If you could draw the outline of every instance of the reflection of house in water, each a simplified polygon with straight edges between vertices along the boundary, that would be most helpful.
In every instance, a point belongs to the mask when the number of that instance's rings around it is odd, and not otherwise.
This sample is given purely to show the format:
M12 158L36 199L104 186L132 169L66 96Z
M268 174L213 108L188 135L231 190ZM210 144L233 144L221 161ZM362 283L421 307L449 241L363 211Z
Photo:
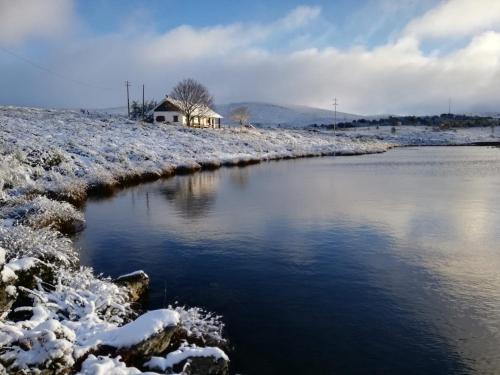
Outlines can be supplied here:
M231 170L230 179L230 180L233 184L241 189L243 189L247 186L249 179L249 168L247 167L242 167L235 169Z
M167 181L161 191L171 203L172 202L177 210L183 215L190 218L201 217L205 214L215 202L216 198L216 193L220 177L218 172L210 173L197 173L193 175L176 177Z

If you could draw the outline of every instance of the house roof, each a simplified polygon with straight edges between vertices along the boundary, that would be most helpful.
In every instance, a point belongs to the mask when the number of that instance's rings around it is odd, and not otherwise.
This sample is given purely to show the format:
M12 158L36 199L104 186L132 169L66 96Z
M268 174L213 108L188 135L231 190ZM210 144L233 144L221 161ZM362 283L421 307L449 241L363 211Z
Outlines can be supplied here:
M177 112L182 112L180 108L181 106L178 100L172 98L167 96L153 109L153 112L161 111L162 112L168 112L172 111ZM195 111L194 116L198 116L199 115L204 117L219 118L223 118L222 116L214 111L208 107L203 107L202 109Z

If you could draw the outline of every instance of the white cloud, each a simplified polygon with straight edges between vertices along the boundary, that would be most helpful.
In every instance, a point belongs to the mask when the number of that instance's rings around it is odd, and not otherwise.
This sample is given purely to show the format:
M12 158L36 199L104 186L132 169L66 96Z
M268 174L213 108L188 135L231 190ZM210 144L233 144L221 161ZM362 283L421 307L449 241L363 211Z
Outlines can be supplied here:
M420 38L424 37L439 38L444 38L452 36L456 36L460 37L472 35L478 32L500 28L500 0L447 0L430 10L422 16L412 21L406 28L406 34Z
M117 87L115 92L93 90L75 85L18 63L0 68L6 72L3 85L9 89L0 91L0 102L16 104L103 107L123 104L123 81L127 79L133 81L132 97L138 99L140 84L145 83L147 96L162 97L179 79L192 77L205 83L214 94L218 102L250 100L329 107L334 96L340 98L341 110L366 114L383 113L439 113L447 110L448 97L452 97L454 107L457 111L484 110L498 111L500 107L497 91L500 86L500 32L486 31L473 36L467 45L456 51L429 55L422 51L419 39L414 34L402 36L394 42L389 42L374 48L357 48L341 50L335 48L305 49L287 52L276 52L265 47L267 42L277 36L286 37L307 32L307 25L319 17L319 8L298 8L282 18L268 24L232 24L201 28L182 26L160 34L151 31L84 38L59 45L58 50L53 50L46 65L66 76L108 87ZM29 84L20 84L15 77L23 77Z
M0 44L11 45L19 43L33 37L49 37L56 36L68 28L73 20L73 0L0 0Z
M321 8L318 6L299 6L293 10L284 17L276 22L275 25L279 28L283 28L287 30L294 30L298 28L303 27L318 18L321 12Z
M145 42L144 55L159 63L170 61L183 61L187 59L219 57L234 53L239 50L251 48L272 36L279 34L287 34L304 27L319 17L321 11L320 7L299 6L277 21L264 25L259 24L253 25L247 25L238 23L225 26L217 26L200 28L184 25L171 30L160 36L151 35L149 42Z

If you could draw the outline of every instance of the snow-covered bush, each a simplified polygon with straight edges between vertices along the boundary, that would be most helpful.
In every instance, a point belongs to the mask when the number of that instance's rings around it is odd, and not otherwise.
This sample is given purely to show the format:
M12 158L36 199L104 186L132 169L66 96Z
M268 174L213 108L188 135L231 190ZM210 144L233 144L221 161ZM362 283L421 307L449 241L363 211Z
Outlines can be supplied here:
M56 201L43 196L36 196L32 198L17 197L10 200L6 200L7 203L0 207L0 218L11 220L15 223L30 226L31 228L38 229L48 227L64 232L73 232L83 227L84 219L82 212L78 210L72 205L66 202Z
M65 267L78 265L78 255L73 248L71 240L63 236L59 232L48 229L41 229L37 230L24 226L4 226L0 225L0 246L6 250L6 259L10 260L15 258L32 257L39 259L54 267L64 266Z

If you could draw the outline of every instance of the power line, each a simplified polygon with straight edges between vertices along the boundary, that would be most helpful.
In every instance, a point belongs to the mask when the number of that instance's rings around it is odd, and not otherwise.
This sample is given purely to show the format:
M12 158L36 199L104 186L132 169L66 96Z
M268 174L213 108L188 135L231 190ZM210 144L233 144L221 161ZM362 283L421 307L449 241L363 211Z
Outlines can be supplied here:
M90 83L82 81L66 76L32 61L5 48L0 46L0 50L40 70L58 77L58 78L77 84L86 86L95 89L109 91L115 91L117 89L100 86Z

